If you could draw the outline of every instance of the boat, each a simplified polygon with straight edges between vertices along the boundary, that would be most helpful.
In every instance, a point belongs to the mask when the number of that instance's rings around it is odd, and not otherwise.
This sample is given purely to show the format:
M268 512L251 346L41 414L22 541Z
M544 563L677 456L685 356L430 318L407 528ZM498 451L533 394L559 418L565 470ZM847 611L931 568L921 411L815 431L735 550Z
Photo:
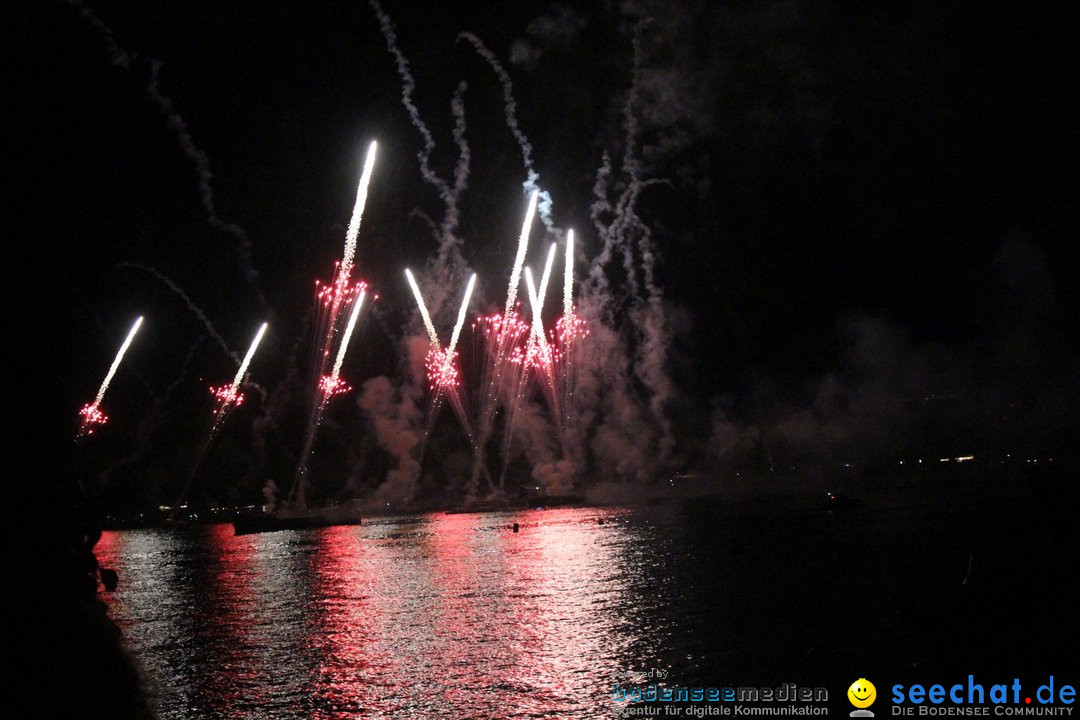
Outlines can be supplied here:
M321 509L298 511L286 511L259 513L246 513L237 515L233 520L234 534L239 535L279 531L355 525L361 525L361 517L359 513L340 508L325 508Z

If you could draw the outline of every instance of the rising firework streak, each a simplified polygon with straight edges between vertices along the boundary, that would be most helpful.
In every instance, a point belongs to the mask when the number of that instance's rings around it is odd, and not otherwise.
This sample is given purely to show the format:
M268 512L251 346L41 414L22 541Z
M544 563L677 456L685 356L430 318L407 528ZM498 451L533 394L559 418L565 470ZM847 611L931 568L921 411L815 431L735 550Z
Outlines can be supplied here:
M469 280L457 318L456 322L448 348L448 353L452 355L456 347L464 322L470 299L473 292L477 275L474 273Z
M529 234L535 213L538 195L536 190L531 195L521 233L519 237L518 247L510 279L504 316L504 320L508 322L515 306L522 269L527 251Z
M352 335L362 306L366 296L366 291L362 290L354 302L353 308L342 338L329 380L327 383L331 395L339 388L340 380L340 373L343 363L345 354Z
M86 405L78 411L82 418L79 435L93 434L94 426L104 424L109 418L101 411L100 406L106 391L134 337L143 322L143 317L139 315L120 348L101 385L93 402Z
M239 406L243 401L243 395L238 392L241 384L256 350L269 324L264 322L257 332L237 372L231 385L218 388L210 388L219 403L215 413L221 419L231 407Z
M373 140L369 147L358 188L356 202L347 229L346 241L340 268L340 277L347 283L353 267L359 229L368 196L368 188L373 170L376 155L377 143Z
M572 314L573 309L572 298L572 294L574 267L574 233L571 228L567 233L566 244L564 279L564 308L563 312L564 316L568 316Z
M437 334L420 290L410 270L405 268L405 275L413 293L419 308L422 319L432 344L434 348L438 349L440 345Z

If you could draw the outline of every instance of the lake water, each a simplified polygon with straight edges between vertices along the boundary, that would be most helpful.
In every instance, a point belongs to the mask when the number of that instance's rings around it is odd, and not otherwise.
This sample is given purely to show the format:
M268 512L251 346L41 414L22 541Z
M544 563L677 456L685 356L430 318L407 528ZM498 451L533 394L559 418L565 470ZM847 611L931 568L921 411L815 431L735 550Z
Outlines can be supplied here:
M972 544L957 518L913 521L901 511L872 510L834 518L813 502L690 500L643 508L581 508L373 519L360 526L234 536L230 525L105 533L96 549L101 563L120 572L117 592L103 594L164 718L415 717L448 718L614 717L613 686L641 686L661 675L668 686L769 686L826 683L837 700L853 679L919 665L926 651L919 634L928 593L952 593L966 574Z

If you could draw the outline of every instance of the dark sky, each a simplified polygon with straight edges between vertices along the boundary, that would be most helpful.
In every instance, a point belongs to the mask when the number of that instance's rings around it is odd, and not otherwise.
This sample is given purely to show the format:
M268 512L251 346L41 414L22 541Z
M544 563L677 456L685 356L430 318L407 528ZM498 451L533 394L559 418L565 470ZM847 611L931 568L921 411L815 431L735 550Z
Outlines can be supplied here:
M1065 3L820 3L634 2L527 4L387 2L416 80L416 102L437 143L432 163L445 177L453 166L449 101L459 80L467 80L466 113L473 164L461 216L466 258L498 288L509 268L521 205L521 155L504 123L501 91L492 70L456 34L473 31L502 59L515 83L518 117L561 226L575 226L589 255L591 190L602 152L623 153L622 109L631 80L631 28L646 15L638 101L645 175L671 181L646 192L639 207L659 249L658 274L677 334L669 368L683 396L677 404L709 418L717 405L739 426L776 426L799 438L805 422L869 423L877 410L856 411L867 395L884 393L894 404L937 393L962 397L983 424L1001 408L1022 401L1037 428L1064 427L1075 419L1078 211L1080 207L1078 67L1067 59L1080 38L1077 13ZM139 264L173 279L238 352L268 312L273 326L257 381L274 385L310 305L311 285L339 255L366 142L378 138L383 149L360 241L359 266L383 299L363 360L372 374L393 372L392 338L412 310L400 269L423 264L436 248L414 208L437 218L442 206L416 168L420 139L401 104L401 84L368 4L133 2L99 1L90 6L131 61L127 69L112 63L106 35L65 2L17 2L4 10L6 230L18 373L12 378L34 447L69 441L76 407L90 398L133 316L147 313L148 326L128 375L119 378L114 416L139 417L154 400L164 402L191 351L190 377L218 382L232 366L211 342L192 352L202 328L182 302ZM158 62L157 92L212 171L210 190L217 217L238 230L213 226L200 193L198 166L147 86ZM249 240L255 283L242 276L239 234ZM1060 404L1043 417L1046 396Z

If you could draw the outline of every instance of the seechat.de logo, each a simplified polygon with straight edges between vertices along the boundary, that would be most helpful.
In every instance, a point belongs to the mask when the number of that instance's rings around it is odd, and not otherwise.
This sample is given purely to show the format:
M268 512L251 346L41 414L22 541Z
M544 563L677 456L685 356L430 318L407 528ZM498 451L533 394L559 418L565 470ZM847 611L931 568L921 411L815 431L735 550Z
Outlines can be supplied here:
M856 709L850 713L850 717L874 717L874 713L866 708L870 707L874 702L876 698L876 688L872 683L864 678L859 678L848 688L847 695L848 699Z

